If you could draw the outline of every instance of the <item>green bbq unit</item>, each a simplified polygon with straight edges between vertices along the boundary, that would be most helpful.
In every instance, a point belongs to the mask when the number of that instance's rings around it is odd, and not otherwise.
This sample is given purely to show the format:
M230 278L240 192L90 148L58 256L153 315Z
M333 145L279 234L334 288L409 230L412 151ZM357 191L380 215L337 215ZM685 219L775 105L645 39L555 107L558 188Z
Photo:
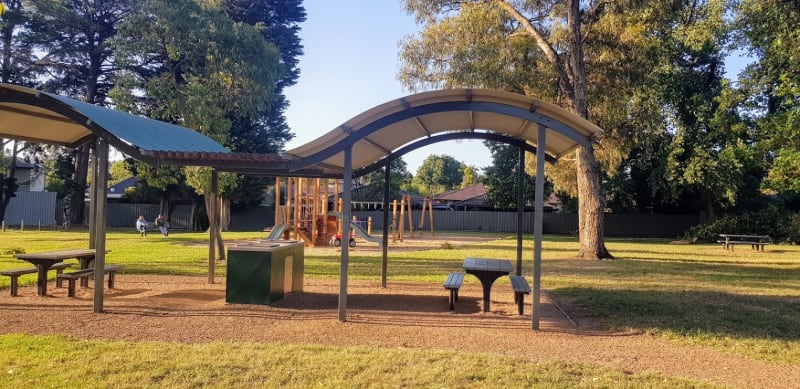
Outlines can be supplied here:
M226 281L226 303L255 304L268 304L279 300L289 293L302 291L303 287L304 259L304 247L302 242L285 240L265 243L241 244L229 248Z

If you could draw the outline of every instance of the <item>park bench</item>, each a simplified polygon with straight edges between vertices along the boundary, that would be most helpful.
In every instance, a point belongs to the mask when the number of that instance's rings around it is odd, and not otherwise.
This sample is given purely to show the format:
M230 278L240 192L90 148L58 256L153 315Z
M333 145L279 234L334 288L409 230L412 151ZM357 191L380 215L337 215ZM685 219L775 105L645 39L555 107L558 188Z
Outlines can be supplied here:
M443 285L445 289L450 290L449 303L449 310L454 312L454 304L458 297L458 291L462 285L464 279L465 273L451 272L447 277Z
M515 294L515 303L518 304L518 309L519 315L523 315L524 301L524 294L531 294L531 289L524 276L510 275L509 278L510 279L512 288Z
M60 274L57 275L57 279L68 279L68 297L75 297L76 280L83 278L87 278L95 273L93 268L88 268L73 272ZM114 286L115 273L123 268L119 265L106 265L103 272L108 274L108 288L113 290Z
M17 296L18 292L18 277L22 275L30 274L34 274L38 272L38 269L34 267L35 268L27 268L7 270L0 272L0 275L7 276L11 277L10 292L11 296ZM56 270L58 275L62 274L64 269L65 269L73 265L72 264L60 262L55 264L50 267L50 270ZM56 285L58 288L62 287L62 283L57 277L56 281Z

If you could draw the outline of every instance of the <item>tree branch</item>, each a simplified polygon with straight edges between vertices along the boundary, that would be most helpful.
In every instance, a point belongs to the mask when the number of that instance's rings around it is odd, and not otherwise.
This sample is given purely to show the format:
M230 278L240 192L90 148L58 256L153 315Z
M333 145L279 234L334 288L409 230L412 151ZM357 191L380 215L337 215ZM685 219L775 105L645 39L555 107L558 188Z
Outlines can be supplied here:
M575 96L573 84L567 68L562 59L553 47L527 18L513 6L506 1L502 0L491 0L503 9L514 19L521 24L526 32L536 41L537 45L551 64L558 77L559 86L564 92L564 96L569 100L567 105L572 106Z

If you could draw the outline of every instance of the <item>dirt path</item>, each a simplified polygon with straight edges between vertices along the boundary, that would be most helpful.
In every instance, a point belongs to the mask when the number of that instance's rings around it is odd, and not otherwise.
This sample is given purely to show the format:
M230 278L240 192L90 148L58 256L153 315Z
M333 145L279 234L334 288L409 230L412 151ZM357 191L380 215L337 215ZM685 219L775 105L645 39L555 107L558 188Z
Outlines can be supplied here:
M677 345L661 338L643 334L586 331L572 324L545 295L543 299L541 331L531 331L530 315L517 316L512 292L499 289L493 294L492 313L480 312L480 284L474 279L465 280L454 315L447 312L447 293L437 284L401 282L390 282L388 289L381 289L377 282L349 281L348 322L338 322L338 280L306 279L303 293L292 294L271 306L225 304L225 281L209 286L204 277L122 275L118 276L116 289L107 291L104 314L92 314L92 289L79 289L77 298L67 298L65 289L50 288L51 296L37 297L33 286L20 288L20 297L9 297L6 290L0 296L0 333L61 334L78 337L134 341L154 340L193 343L223 340L396 348L444 349L518 356L535 361L565 361L612 367L631 372L654 372L673 377L687 377L732 387L753 388L800 387L800 369L752 359L706 348Z

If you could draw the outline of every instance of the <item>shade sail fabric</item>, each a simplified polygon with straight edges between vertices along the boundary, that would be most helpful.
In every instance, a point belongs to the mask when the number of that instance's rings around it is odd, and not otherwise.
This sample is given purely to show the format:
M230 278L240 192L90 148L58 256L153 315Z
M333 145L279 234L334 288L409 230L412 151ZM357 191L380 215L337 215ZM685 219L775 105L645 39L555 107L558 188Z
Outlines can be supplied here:
M421 93L400 98L377 106L358 115L315 140L287 152L286 157L295 159L293 166L298 169L315 165L321 169L329 171L341 171L344 167L343 149L351 145L353 149L353 170L357 170L381 160L397 149L416 140L444 133L488 131L502 134L538 145L538 128L540 124L547 129L545 151L548 156L557 159L583 145L589 145L602 130L587 120L555 105L522 95L502 91L478 89L450 89Z

